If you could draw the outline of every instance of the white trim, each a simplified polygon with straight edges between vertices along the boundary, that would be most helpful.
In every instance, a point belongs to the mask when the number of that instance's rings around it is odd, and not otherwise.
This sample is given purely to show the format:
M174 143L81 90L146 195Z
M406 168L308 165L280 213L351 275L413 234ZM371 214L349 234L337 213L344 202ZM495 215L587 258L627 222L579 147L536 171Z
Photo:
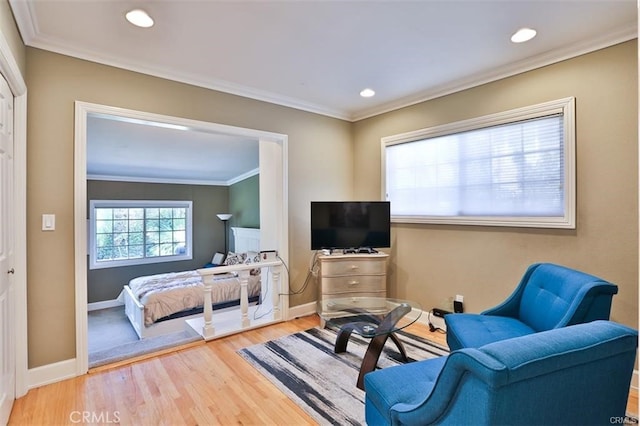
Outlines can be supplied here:
M575 150L575 97L570 97L561 99L484 116L393 135L381 138L381 199L388 200L387 191L386 148L395 145L473 130L561 113L563 117L564 135L564 204L563 209L564 213L563 217L542 216L538 217L510 216L459 216L413 215L391 215L392 223L442 224L453 225L467 225L546 228L575 229L576 223L576 199Z
M259 168L247 172L225 181L221 180L207 180L185 179L155 178L147 178L135 176L121 176L101 175L87 174L87 180L105 181L130 182L150 183L173 184L201 185L216 186L230 186L246 179L259 174Z
M317 313L316 307L317 305L317 300L309 303L292 307L288 309L288 318L298 318L307 316L312 315Z
M444 83L428 90L370 108L354 112L336 109L271 92L245 86L219 79L210 79L204 80L191 74L177 72L177 68L166 69L161 67L154 67L141 63L124 62L119 58L98 55L96 50L71 49L54 39L41 35L32 11L32 2L20 0L9 0L14 16L19 25L23 39L26 45L61 54L184 83L297 109L344 120L354 122L471 88L556 63L637 38L638 34L637 22L632 22L628 26L614 29L607 33L566 46L514 63L499 67L485 73Z
M88 229L86 221L87 216L86 159L86 122L89 114L105 114L157 122L214 132L246 137L259 140L260 160L260 195L261 203L260 210L261 224L270 230L262 235L264 247L277 250L283 262L288 262L288 184L287 180L288 158L288 135L163 115L91 103L75 101L74 162L74 219L76 322L76 375L85 374L88 370L87 319L87 241ZM282 315L288 313L289 295L283 296ZM282 287L282 293L288 292L288 285Z
M89 200L89 268L90 270L159 263L189 260L193 259L193 202L190 200L185 201L169 200ZM163 255L153 256L147 257L105 261L97 262L96 257L97 252L96 245L96 218L94 212L96 208L117 208L119 207L126 208L145 207L174 207L186 209L185 226L186 242L185 253L181 254ZM146 245L147 239L146 234L144 237L144 244Z
M135 176L119 176L103 175L87 174L87 180L101 181L124 182L152 183L165 184L175 184L196 185L219 186L228 186L228 181L211 181L201 180L181 179L159 178L147 178Z
M634 39L638 38L637 21L626 27L615 29L611 32L591 39L582 40L578 43L552 50L530 58L469 77L446 83L429 89L429 90L383 104L354 114L350 117L350 121L355 122L452 94L493 82L567 60Z
M14 274L15 350L15 394L16 398L23 396L28 392L28 380L27 376L28 366L27 291L27 250L26 243L27 239L26 224L27 211L26 196L27 186L26 182L27 162L27 87L18 65L4 34L0 31L0 72L7 81L14 96L14 222L15 229L14 248Z
M74 377L76 376L76 359L70 359L46 365L34 368L28 370L28 377L29 389L32 389Z
M255 169L247 172L229 180L226 183L226 185L230 186L234 184L242 181L259 174L260 170L261 169L257 168Z
M88 303L87 307L87 311L89 312L94 311L121 306L124 306L124 304L121 300L115 299L103 301L98 302L94 302Z

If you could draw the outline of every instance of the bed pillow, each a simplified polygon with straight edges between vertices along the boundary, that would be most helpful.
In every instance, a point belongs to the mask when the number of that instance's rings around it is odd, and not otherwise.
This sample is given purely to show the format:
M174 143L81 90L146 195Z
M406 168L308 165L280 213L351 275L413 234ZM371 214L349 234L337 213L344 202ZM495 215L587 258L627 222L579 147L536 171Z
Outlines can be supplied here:
M224 256L224 254L219 252L216 252L213 257L211 261L211 264L215 265L219 265L223 264Z
M225 257L224 265L235 265L242 264L245 262L246 258L246 253L236 253L229 251L231 252L228 252L226 259Z
M261 259L260 258L260 253L252 251L250 251L246 253L246 257L244 263L244 264L248 264L259 263ZM250 270L250 275L259 275L261 271L261 269L259 268L255 268Z

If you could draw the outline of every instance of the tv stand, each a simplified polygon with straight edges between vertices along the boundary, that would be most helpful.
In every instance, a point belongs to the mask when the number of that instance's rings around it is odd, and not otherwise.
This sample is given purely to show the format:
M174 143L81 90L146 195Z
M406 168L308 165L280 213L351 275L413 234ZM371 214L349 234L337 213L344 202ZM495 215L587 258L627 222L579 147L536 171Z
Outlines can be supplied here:
M353 253L318 255L319 270L317 275L318 293L317 311L322 319L322 326L324 326L324 318L331 317L331 312L323 312L323 302L331 299L349 297L387 297L387 268L388 254L382 252L370 253L358 253L359 249L354 249Z

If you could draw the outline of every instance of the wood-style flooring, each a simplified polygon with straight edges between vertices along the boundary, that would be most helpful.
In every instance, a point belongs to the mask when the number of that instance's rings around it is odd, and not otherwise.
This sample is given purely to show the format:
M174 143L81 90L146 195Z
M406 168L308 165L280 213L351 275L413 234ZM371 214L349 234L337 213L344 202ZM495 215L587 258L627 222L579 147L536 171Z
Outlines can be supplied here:
M172 350L92 370L86 375L30 390L27 395L15 401L8 425L116 424L127 425L299 425L316 424L309 416L235 352L239 349L317 326L320 322L316 314L208 342L198 342ZM410 331L446 345L444 334L429 331L427 327L417 324L410 327ZM629 399L629 411L638 414L638 392L633 390Z

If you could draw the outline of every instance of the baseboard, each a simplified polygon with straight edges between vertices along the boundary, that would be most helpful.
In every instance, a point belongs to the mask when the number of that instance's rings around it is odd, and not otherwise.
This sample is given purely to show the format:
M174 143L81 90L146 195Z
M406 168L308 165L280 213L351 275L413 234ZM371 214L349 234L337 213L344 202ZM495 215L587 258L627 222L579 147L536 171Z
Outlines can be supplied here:
M109 300L105 301L88 303L88 311L92 311L109 308L120 306L124 305L125 304L117 299L113 299L115 300Z
M77 376L77 370L76 359L71 359L62 361L30 369L27 372L27 382L28 390L67 379L72 378Z
M424 311L417 321L429 327L431 323L435 327L440 329L446 332L446 324L443 318L434 315L429 311Z
M76 358L63 361L30 369L27 371L27 388L31 389L75 377L77 376L76 367ZM288 318L296 318L311 315L316 313L316 301L292 307L288 310L289 315ZM435 317L425 312L418 321L428 326L430 321L435 326L446 330L443 318ZM639 387L639 370L634 370L630 387L636 391ZM95 304L100 304L112 302L117 302L109 306L105 306L97 309L102 309L106 307L120 306L120 302L114 301L98 302Z
M311 315L316 313L316 301L305 304L295 306L289 308L288 312L288 316L287 318L291 319Z

